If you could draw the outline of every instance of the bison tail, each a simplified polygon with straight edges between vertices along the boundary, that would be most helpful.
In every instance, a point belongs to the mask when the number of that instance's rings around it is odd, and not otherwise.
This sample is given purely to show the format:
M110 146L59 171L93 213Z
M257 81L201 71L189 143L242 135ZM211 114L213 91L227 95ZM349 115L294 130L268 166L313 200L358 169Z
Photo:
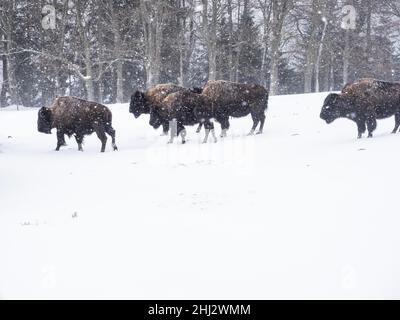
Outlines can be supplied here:
M268 107L269 99L269 93L266 93L265 97L263 99L263 105L265 109L263 110L266 111L267 111Z
M106 125L106 127L112 127L112 123L113 119L111 111L109 111L106 113L105 120L104 118Z

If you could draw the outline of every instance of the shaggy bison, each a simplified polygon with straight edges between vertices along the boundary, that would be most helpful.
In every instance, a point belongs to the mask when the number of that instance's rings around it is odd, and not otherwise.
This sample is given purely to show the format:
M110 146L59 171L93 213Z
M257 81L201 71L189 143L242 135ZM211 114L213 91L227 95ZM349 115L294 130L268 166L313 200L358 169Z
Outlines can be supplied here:
M133 94L131 98L130 107L129 111L136 117L134 118L139 118L143 114L150 114L152 108L162 108L162 101L170 94L181 91L188 90L184 88L174 84L168 83L170 84L161 84L154 86L150 88L145 92L137 91ZM169 128L169 124L170 123L166 122L161 124L163 127L164 134L168 134Z
M235 117L237 118L244 117L251 114L253 121L253 126L249 135L253 135L260 123L258 134L262 134L266 118L265 113L268 107L268 103L269 95L267 90L263 86L252 84L243 84L224 81L209 81L201 91L203 95L207 96L211 101L213 105L215 119L221 124L222 132L221 137L225 137L228 130L230 128L229 117ZM199 126L198 132L201 128Z
M65 145L64 135L68 135L70 137L74 134L79 147L79 151L83 151L82 145L85 135L89 135L95 132L101 141L102 145L101 152L105 152L107 140L106 133L112 137L112 145L115 151L117 150L115 139L115 131L112 126L112 113L106 106L93 102L86 101L75 97L59 97L54 101L53 105L49 108L44 107L40 109L38 116L38 131L42 133L50 134L53 128L57 128L57 137L58 141L56 151L59 151L61 147Z
M169 143L172 143L175 137L179 135L182 137L182 143L186 143L186 133L185 126L189 126L199 124L199 123L204 124L206 131L206 135L204 141L206 143L211 132L216 143L214 124L210 121L213 117L212 102L207 96L195 93L193 91L186 89L168 95L161 103L162 107L154 106L151 108L150 119L150 125L157 129L164 123L174 123L176 120L176 129L173 125L171 128L171 138Z
M329 124L339 118L346 118L355 122L358 127L358 138L360 139L368 128L368 137L373 137L373 133L377 127L377 119L382 119L395 116L395 126L393 133L398 131L400 124L400 83L388 82L371 79L362 79L345 86L340 94L330 94L325 100L320 117Z

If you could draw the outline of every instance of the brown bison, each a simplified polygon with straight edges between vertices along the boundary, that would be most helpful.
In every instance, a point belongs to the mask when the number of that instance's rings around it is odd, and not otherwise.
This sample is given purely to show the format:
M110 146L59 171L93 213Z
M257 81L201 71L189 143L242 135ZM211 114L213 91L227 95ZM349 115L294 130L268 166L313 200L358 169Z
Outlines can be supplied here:
M133 94L131 98L130 107L129 111L136 117L134 118L139 118L143 114L150 114L152 108L162 108L162 101L170 94L181 91L188 90L180 86L170 83L168 84L161 84L154 86L150 88L145 92L137 91ZM164 127L163 128L164 134L168 134L169 128L169 122L160 124Z
M208 97L202 94L198 94L188 89L170 94L161 102L161 107L153 106L150 113L150 125L157 129L164 123L176 123L176 127L171 125L171 138L169 143L172 143L175 137L179 135L182 137L182 144L186 142L186 134L185 126L192 126L200 123L205 125L206 133L204 143L207 143L210 132L211 132L216 143L214 125L211 121L213 115L212 102Z
M202 94L210 98L213 105L215 119L221 124L222 132L221 137L225 137L228 130L230 128L229 117L233 117L237 118L244 117L251 114L253 121L253 126L249 135L253 135L259 124L261 125L257 134L262 134L266 118L265 113L268 107L269 94L267 89L262 86L254 84L243 84L224 81L209 81L202 90ZM201 128L199 126L198 132Z
M360 139L368 128L368 138L373 137L373 133L377 127L377 119L382 119L395 116L395 127L392 133L397 133L400 125L400 83L380 81L373 79L362 79L345 86L340 94L331 94L326 98L321 112L320 117L329 124L339 118L346 118L355 122L358 127L358 138Z
M79 147L79 151L83 151L82 145L85 135L89 135L95 132L101 141L102 145L101 152L105 152L107 140L106 133L112 137L112 144L114 151L118 150L115 141L115 131L112 126L112 113L107 107L98 103L86 101L75 97L57 97L50 108L44 107L40 109L38 116L38 131L42 133L50 134L53 128L57 128L57 139L58 141L56 151L59 151L62 146L66 146L64 136L67 135L70 137L74 134Z

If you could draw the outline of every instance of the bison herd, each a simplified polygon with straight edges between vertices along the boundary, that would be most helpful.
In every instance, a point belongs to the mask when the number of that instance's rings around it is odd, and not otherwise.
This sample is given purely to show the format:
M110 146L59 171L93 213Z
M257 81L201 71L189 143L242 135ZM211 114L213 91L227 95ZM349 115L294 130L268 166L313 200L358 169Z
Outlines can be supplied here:
M165 135L169 131L171 135L170 143L172 143L175 136L181 136L183 144L185 141L186 133L185 126L199 125L198 133L203 125L206 131L204 143L208 142L209 134L212 133L215 142L216 140L213 118L221 125L222 132L220 137L225 137L230 126L229 117L244 117L251 114L253 119L254 124L250 134L254 133L259 123L261 123L259 133L262 133L266 117L265 113L268 107L268 91L263 87L258 85L242 84L224 81L210 81L202 88L188 89L172 84L157 85L144 92L137 91L131 98L130 111L137 118L143 114L150 114L150 125L156 129L163 125ZM170 126L176 123L176 128Z
M254 84L245 84L222 81L210 81L202 88L186 88L173 84L162 84L149 88L146 92L137 91L132 95L129 110L136 118L147 113L150 117L150 125L155 129L162 127L165 135L170 134L169 144L179 135L182 139L182 143L186 142L186 126L198 125L198 133L204 126L205 132L204 143L208 142L210 133L215 143L217 139L214 126L214 120L221 125L221 138L225 138L230 127L230 117L238 118L251 115L253 122L249 135L258 134L262 134L264 128L268 106L269 95L267 89L262 86ZM329 124L339 118L346 118L355 122L358 127L358 138L361 138L368 128L368 136L372 137L377 125L377 120L395 116L395 126L393 133L397 132L400 126L400 83L387 82L371 79L362 79L345 86L340 94L329 94L323 105L320 117ZM86 101L75 97L57 97L50 108L43 107L39 110L38 121L38 131L50 135L53 128L57 129L57 152L65 143L65 136L74 136L81 152L84 136L96 133L102 144L100 152L105 152L108 134L112 139L113 150L118 150L115 139L115 131L112 125L112 113L107 107L98 103Z

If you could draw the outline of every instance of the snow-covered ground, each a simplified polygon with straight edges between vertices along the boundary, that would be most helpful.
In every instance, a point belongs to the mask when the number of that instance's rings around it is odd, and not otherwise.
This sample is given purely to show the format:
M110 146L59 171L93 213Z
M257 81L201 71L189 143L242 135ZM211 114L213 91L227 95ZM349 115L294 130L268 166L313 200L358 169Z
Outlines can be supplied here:
M68 147L58 153L54 151L57 137L40 134L36 131L37 110L0 110L0 298L15 298L230 299L308 298L400 298L400 212L399 208L400 154L400 135L390 135L395 120L380 121L374 139L356 140L356 125L348 120L340 120L329 126L318 118L325 94L271 97L265 135L247 138L252 123L250 117L232 121L232 128L227 139L216 144L200 145L202 136L190 127L188 145L166 145L167 139L148 126L148 116L136 120L129 114L127 105L111 105L120 151L100 154L100 143L95 135L87 138L84 153L78 152L75 141L71 139Z

